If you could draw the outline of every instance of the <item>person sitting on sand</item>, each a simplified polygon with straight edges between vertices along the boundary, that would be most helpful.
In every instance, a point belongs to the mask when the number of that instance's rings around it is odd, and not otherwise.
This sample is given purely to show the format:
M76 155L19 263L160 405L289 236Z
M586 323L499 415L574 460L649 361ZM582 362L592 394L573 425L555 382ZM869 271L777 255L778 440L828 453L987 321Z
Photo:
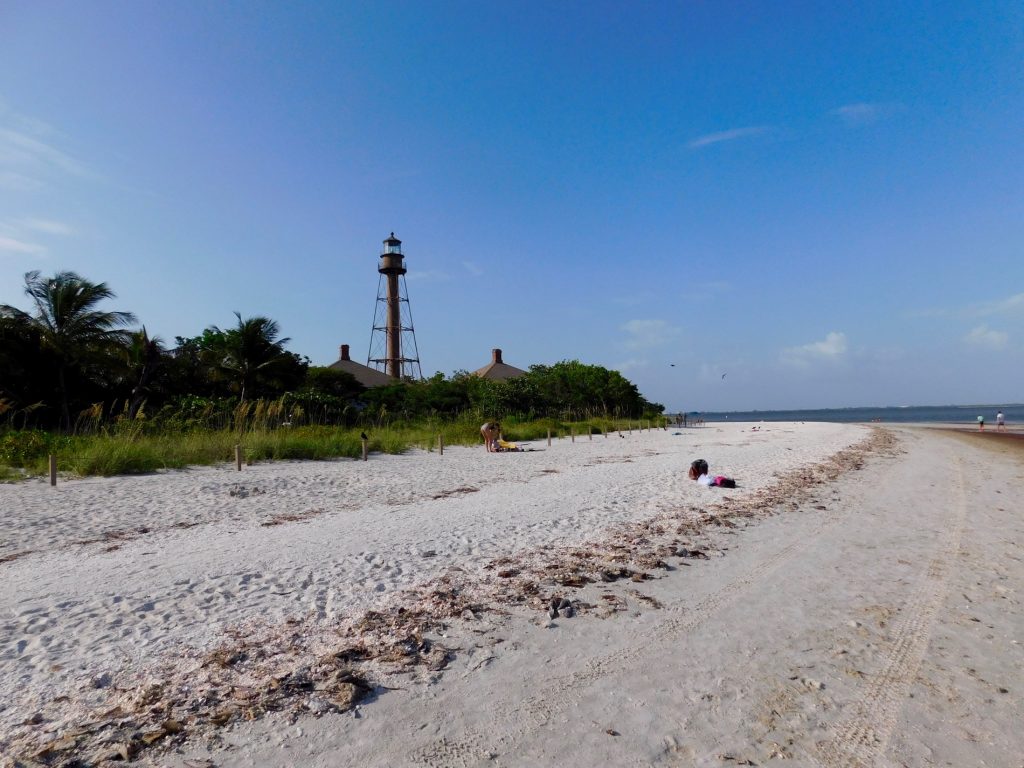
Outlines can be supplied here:
M483 424L481 428L481 434L484 441L487 452L499 452L499 440L502 439L500 423L496 421Z
M724 476L710 476L709 471L709 466L706 460L699 459L692 462L689 469L688 474L689 479L694 480L703 485L730 488L735 488L736 484L735 480Z

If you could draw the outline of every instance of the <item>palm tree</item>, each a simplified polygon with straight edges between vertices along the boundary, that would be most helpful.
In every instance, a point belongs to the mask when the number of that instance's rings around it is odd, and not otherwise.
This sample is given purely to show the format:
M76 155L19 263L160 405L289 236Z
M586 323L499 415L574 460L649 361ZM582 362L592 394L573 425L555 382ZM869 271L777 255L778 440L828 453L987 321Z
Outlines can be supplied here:
M220 343L218 367L234 380L240 391L240 401L244 402L260 379L271 376L280 366L293 361L293 356L283 348L290 338L277 338L280 332L277 322L265 317L254 317L243 320L239 312L234 312L238 322L237 327L223 331L215 327L208 330L220 335Z
M129 332L123 327L135 322L135 316L127 312L105 312L95 309L99 303L115 296L105 283L93 283L70 271L61 271L51 278L43 278L38 270L25 273L25 292L34 301L34 313L30 314L9 305L0 305L0 315L22 322L38 332L42 346L49 349L56 357L58 373L58 387L61 398L61 425L64 430L70 429L69 396L66 379L68 370L84 361L97 352L128 341Z
M149 387L156 372L163 362L166 351L160 337L149 337L144 325L141 330L129 334L129 339L125 349L126 358L130 372L135 380L129 403L128 419L134 419L138 413L149 392Z

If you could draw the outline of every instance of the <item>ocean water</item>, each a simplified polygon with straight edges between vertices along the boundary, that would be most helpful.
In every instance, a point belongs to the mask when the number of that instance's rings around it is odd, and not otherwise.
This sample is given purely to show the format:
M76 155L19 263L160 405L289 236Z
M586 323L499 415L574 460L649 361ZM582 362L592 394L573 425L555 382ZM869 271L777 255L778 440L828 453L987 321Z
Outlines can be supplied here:
M700 412L698 416L707 422L718 421L812 421L835 422L871 422L876 421L894 423L930 422L977 424L978 415L985 416L986 428L995 425L996 413L1001 409L1009 426L1024 426L1024 404L994 405L980 405L920 406L896 407L868 407L833 409L715 412ZM689 418L694 418L692 411Z

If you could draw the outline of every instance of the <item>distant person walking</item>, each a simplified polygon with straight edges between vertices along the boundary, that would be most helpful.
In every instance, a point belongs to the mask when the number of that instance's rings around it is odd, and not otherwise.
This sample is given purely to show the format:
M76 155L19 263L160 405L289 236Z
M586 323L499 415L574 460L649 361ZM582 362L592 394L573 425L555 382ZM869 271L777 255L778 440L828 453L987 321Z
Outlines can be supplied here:
M984 416L982 415L978 415L977 419L979 426L979 431L983 431L984 429Z
M997 431L1005 430L1005 418L1003 413L1001 410L996 413L996 425Z

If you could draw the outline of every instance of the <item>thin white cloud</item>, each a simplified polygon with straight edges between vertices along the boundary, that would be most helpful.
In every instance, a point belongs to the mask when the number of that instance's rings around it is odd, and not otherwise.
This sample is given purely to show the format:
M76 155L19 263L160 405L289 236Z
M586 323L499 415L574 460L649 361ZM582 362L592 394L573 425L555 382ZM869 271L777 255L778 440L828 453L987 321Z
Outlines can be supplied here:
M0 170L0 188L18 192L24 192L37 190L43 187L43 183L35 179L22 174L7 170Z
M449 281L451 277L448 273L438 270L427 270L410 272L406 276L407 281L420 282L442 282Z
M648 367L649 361L643 358L630 358L613 366L614 370L624 373L631 370L643 369Z
M876 120L879 113L879 109L877 105L869 103L855 103L842 106L832 110L830 114L839 117L845 122L852 124L862 124L872 122Z
M16 130L27 132L38 136L49 135L55 132L51 125L37 118L16 112L0 97L0 117L15 127Z
M1024 293L1019 293L1004 299L973 306L970 310L977 316L988 316L1009 314L1016 311L1024 310Z
M50 219L34 218L24 218L19 220L0 221L0 252L34 255L38 256L47 253L47 248L33 241L36 235L68 235L73 234L72 228L62 222Z
M686 145L691 149L696 149L719 143L724 142L761 135L770 130L770 126L747 126L704 135L693 139Z
M62 151L26 133L0 127L0 163L8 166L13 164L50 167L75 175L88 175L89 173L85 166Z
M906 313L906 316L916 318L945 317L955 316L973 318L1007 315L1024 310L1024 293L1019 293L1009 297L982 303L977 303L957 308L934 308L917 310Z
M18 113L0 101L0 186L20 191L39 188L43 183L37 178L39 174L48 170L54 170L71 175L91 177L95 174L84 164L59 147L60 134L47 123L34 117Z
M1004 348L1008 344L1009 337L1006 332L990 329L985 323L972 329L965 337L965 341L972 345L995 350Z
M786 363L798 365L806 365L819 361L837 361L844 357L848 348L847 340L844 333L832 331L828 333L823 340L784 349L781 354L781 360Z
M471 274L478 277L483 275L484 273L483 269L473 262L469 261L463 261L462 266Z
M74 229L68 225L62 222L50 219L34 218L24 218L15 223L25 229L46 234L67 236L75 234Z
M47 250L42 246L11 237L0 235L0 252L34 255L43 255Z
M682 329L669 325L665 320L651 319L635 319L627 322L621 326L621 330L626 331L627 337L623 345L629 349L648 349L662 346L670 342L682 333Z
M871 124L891 115L902 107L898 104L883 103L857 102L844 105L830 111L831 115L837 117L849 126L862 126Z

